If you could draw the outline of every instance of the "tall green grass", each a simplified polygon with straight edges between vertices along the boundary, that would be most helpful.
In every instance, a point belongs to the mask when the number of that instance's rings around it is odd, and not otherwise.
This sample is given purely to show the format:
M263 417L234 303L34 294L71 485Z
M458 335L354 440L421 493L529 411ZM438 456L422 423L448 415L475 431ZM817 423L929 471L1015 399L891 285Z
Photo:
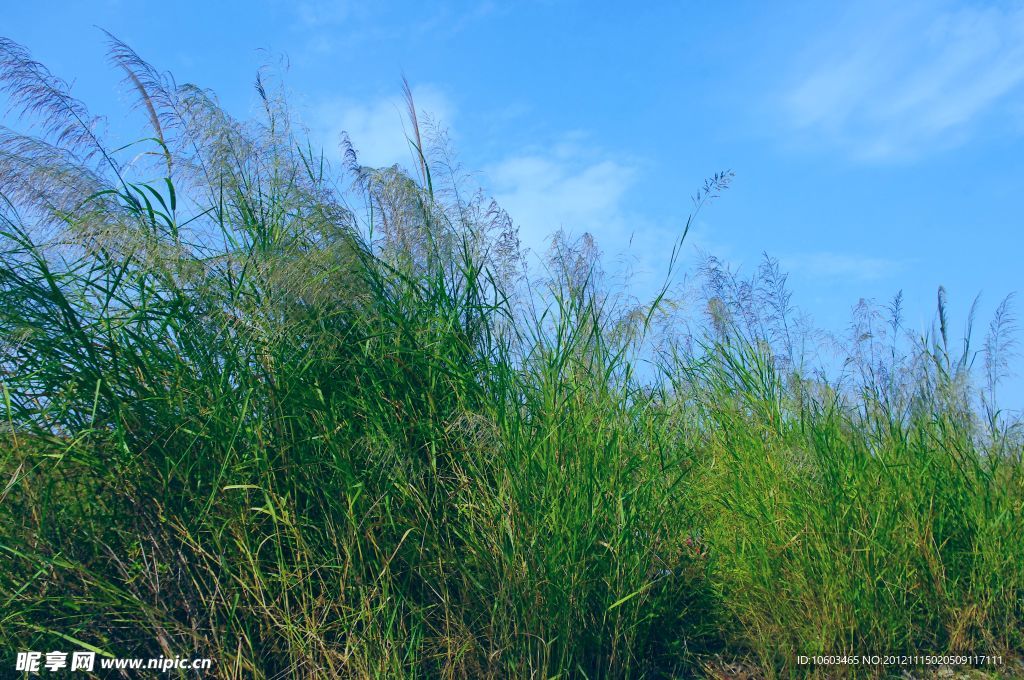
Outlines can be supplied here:
M861 331L848 346L847 379L827 382L802 350L810 337L791 313L783 277L769 260L756 282L743 282L713 261L704 272L708 324L683 326L670 286L647 305L627 305L602 283L592 247L561 239L545 275L528 277L509 217L481 195L467 192L441 132L419 121L409 94L415 173L362 167L350 144L343 185L293 126L283 97L261 76L256 87L266 112L258 123L232 120L206 90L178 85L111 37L111 55L150 124L149 137L119 150L106 146L97 120L17 44L0 40L0 82L32 130L0 132L0 327L3 439L0 455L0 647L9 650L91 647L116 656L210 656L218 677L667 677L726 674L730 664L766 676L878 672L797 666L796 655L822 653L1020 653L1024 647L1024 479L1020 430L994 407L995 383L1007 367L1009 307L994 322L987 347L988 397L977 397L968 361L951 357L944 303L940 301L941 330L903 351ZM696 208L728 184L719 174L698 193Z

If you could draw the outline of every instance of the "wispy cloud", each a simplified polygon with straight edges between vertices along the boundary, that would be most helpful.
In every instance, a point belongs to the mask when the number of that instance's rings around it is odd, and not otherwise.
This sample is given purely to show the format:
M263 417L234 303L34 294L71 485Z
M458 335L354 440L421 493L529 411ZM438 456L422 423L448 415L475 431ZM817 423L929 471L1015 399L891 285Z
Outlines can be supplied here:
M897 6L887 3L872 6L858 5L837 23L842 27L827 32L801 55L794 79L783 98L783 110L792 126L811 137L842 147L860 159L879 160L910 157L965 142L1001 103L1021 94L1024 83L1024 6L954 6L924 2Z
M873 281L891 277L903 270L907 266L905 262L893 259L823 251L786 256L779 259L784 269L810 278L855 281Z
M482 0L455 7L445 4L428 3L394 12L395 8L383 3L360 3L349 0L301 0L288 5L293 21L292 29L302 33L304 42L304 53L313 57L324 57L343 49L364 49L368 46L376 47L394 41L438 40L451 39L477 24L508 11L489 0Z
M406 137L410 134L405 103L399 95L377 99L368 103L358 103L350 100L338 99L323 102L313 108L310 127L315 135L321 138L328 153L340 158L339 143L343 131L348 134L362 165L381 167L397 164L413 168L412 152ZM455 115L455 106L442 90L429 85L413 87L413 97L421 118L428 117L446 126L451 125Z
M592 232L604 246L619 247L628 222L623 205L624 198L636 179L637 171L635 166L586 149L571 140L544 151L537 150L511 155L491 165L485 173L495 197L519 226L521 236L526 244L535 249L543 245L547 237L559 229L578 234Z
M337 25L352 17L354 9L358 9L358 5L347 0L303 0L293 5L295 14L300 24L306 28L311 28Z
M603 251L619 256L629 249L634 228L641 243L632 244L643 250L647 241L656 240L665 235L626 209L625 201L639 174L637 164L595 147L584 132L564 133L552 144L516 149L491 148L492 160L482 162L484 169L479 178L485 188L509 214L519 229L523 244L538 253L547 249L548 238L561 228L577 236L585 232L593 233ZM310 107L309 126L314 140L320 140L329 156L338 162L342 154L339 143L343 132L347 133L362 165L381 167L398 164L408 169L414 167L405 103L400 96L396 95L363 103L342 99L329 100ZM455 132L456 106L442 90L434 86L414 86L413 95L422 122L428 117L450 131Z

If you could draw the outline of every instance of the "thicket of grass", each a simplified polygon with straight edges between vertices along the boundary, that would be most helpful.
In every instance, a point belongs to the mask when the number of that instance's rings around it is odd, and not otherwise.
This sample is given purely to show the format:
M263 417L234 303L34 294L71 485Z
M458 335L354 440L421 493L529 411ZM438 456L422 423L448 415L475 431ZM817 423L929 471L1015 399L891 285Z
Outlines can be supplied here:
M894 306L888 336L874 309L863 307L846 350L846 379L827 383L801 349L811 337L793 316L783 277L770 259L751 282L710 261L699 294L708 323L683 325L670 287L651 304L627 304L601 283L589 244L557 240L546 275L527 279L509 217L479 194L468 193L439 133L422 136L410 96L410 142L421 163L413 171L363 168L350 148L346 192L293 128L284 102L260 79L261 122L234 121L203 89L177 85L112 38L111 55L151 124L151 137L116 151L106 146L86 108L21 48L0 40L0 81L32 134L0 131L0 329L3 441L0 451L0 647L9 650L91 647L119 656L210 656L218 677L653 677L701 675L730 660L767 675L805 674L796 653L1019 653L1024 647L1024 477L1020 431L993 407L994 386L1007 367L1009 308L1001 307L984 348L988 391L972 387L971 347L952 352L942 298L937 333L905 346ZM720 174L698 194L697 208L729 180Z

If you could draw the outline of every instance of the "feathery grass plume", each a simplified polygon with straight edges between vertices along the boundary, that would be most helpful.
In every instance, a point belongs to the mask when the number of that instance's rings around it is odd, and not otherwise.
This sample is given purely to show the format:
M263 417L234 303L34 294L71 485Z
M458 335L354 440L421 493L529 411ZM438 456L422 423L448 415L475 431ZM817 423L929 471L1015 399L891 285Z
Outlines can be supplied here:
M40 131L41 136L51 139L55 146L74 154L84 163L97 154L106 157L115 173L117 168L110 160L107 151L100 142L97 129L103 121L91 115L83 104L71 96L67 82L52 75L46 67L31 58L27 50L7 38L0 37L0 88L10 99L12 108L19 108L19 118L26 119Z
M1014 354L1017 343L1015 336L1017 328L1016 317L1012 309L1013 293L1004 298L997 307L991 321L984 345L985 377L989 402L995 403L995 391L998 384L1010 375L1009 363Z

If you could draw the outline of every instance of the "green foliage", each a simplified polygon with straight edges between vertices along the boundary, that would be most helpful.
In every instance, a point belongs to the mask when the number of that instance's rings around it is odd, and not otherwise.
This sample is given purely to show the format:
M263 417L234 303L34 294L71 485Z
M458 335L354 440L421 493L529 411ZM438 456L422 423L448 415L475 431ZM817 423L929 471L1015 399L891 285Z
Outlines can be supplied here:
M594 244L557 240L548 281L527 283L508 216L478 193L466 192L439 130L424 136L407 87L418 180L399 168L364 169L349 145L349 192L291 128L284 100L257 81L266 116L259 124L234 121L199 87L177 85L112 38L111 53L148 117L152 136L121 151L108 150L85 107L16 44L0 40L0 83L38 134L0 133L0 366L3 388L0 511L0 647L47 650L81 642L116 656L210 656L218 677L668 677L719 673L722 658L773 676L814 672L794 665L797 653L1019 653L1024 647L1024 487L1020 432L994 409L994 386L1009 354L1007 306L994 323L984 401L972 397L968 359L951 358L943 293L940 297L941 335L906 355L859 330L846 358L852 377L844 385L810 377L803 323L793 320L784 278L770 259L754 282L742 282L712 261L705 270L706 329L685 333L669 318L677 303L664 289L650 306L624 306L601 283ZM722 173L695 198L697 208L729 183Z

